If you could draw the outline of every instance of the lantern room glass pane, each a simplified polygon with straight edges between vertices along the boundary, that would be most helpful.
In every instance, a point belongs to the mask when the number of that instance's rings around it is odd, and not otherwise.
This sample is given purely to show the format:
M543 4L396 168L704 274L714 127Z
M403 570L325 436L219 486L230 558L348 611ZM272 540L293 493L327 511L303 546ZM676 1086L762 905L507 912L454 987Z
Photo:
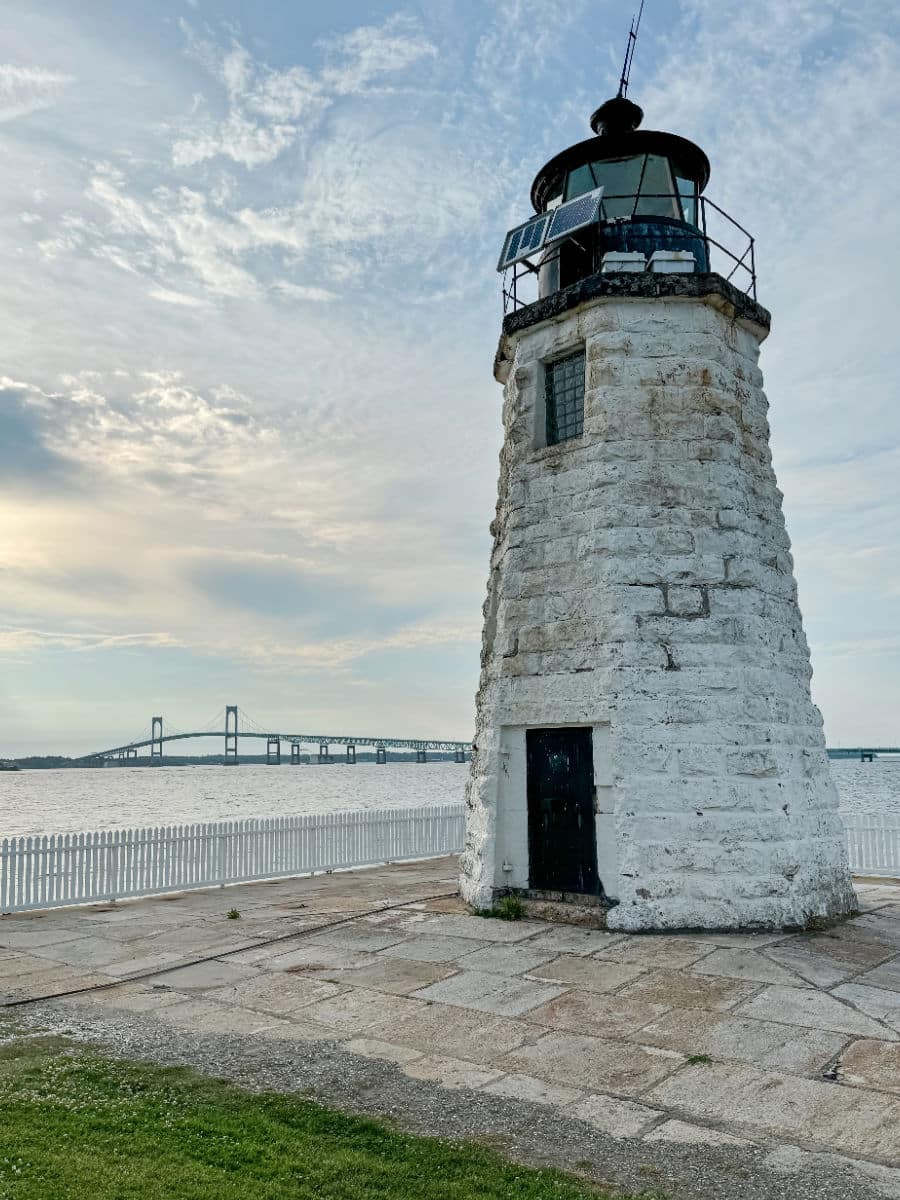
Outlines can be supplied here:
M695 181L681 176L676 176L676 183L682 206L684 220L692 225L697 226L697 185Z
M636 156L630 158L599 161L593 164L598 186L604 186L604 194L601 211L604 218L608 220L618 217L630 217L633 213L635 201L639 188L644 156Z
M596 186L590 164L584 164L569 173L566 185L565 201L568 201L593 190Z
M640 194L635 211L635 215L669 217L681 220L681 214L668 159L658 155L648 155L640 189Z
M573 354L547 364L545 368L546 432L547 446L583 436L585 376L585 352L581 350Z

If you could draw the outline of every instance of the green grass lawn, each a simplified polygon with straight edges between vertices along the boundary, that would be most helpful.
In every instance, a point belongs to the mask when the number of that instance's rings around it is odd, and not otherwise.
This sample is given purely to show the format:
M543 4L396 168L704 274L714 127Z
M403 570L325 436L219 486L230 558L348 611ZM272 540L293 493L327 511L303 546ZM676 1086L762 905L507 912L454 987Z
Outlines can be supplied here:
M372 1120L345 1116L294 1096L251 1094L185 1070L121 1063L90 1054L66 1052L57 1040L20 1040L0 1049L0 1200L308 1200L594 1200L606 1194L562 1173L513 1166L488 1149L399 1134Z

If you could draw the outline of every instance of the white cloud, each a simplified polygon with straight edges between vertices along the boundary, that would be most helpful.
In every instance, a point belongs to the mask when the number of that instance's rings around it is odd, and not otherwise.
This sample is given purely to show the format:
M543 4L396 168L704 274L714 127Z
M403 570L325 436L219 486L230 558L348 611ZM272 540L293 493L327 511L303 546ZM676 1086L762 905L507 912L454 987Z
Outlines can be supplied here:
M0 122L10 121L53 106L66 86L74 80L69 76L37 67L25 67L8 64L0 64Z
M336 97L363 93L374 80L400 74L424 58L434 57L437 52L412 22L395 16L380 27L361 27L326 43L335 61L317 75L298 65L278 70L258 60L236 41L226 50L209 38L199 38L188 24L182 23L190 53L225 90L227 113L222 117L215 115L215 101L209 106L202 98L174 141L172 153L176 167L192 166L221 156L249 169L271 164L300 138L311 134Z
M135 632L124 634L102 633L81 633L73 631L59 631L31 628L0 628L0 655L20 655L36 649L51 647L56 649L80 652L102 650L115 650L132 647L177 647L183 644L168 633L156 631L150 632Z
M161 302L178 306L194 308L208 308L207 302L197 297L157 286L149 291L150 297Z
M322 71L321 79L324 87L339 95L364 94L373 82L385 76L400 74L416 63L437 58L437 49L424 35L413 20L398 14L390 18L381 26L359 27L343 35L324 40L323 44L330 50L337 61Z

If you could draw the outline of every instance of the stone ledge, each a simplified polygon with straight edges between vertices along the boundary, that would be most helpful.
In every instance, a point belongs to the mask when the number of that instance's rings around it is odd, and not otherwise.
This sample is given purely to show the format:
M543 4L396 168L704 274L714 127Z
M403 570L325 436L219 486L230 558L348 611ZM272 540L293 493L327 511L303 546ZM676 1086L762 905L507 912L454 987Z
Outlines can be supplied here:
M759 303L717 273L664 274L646 273L592 274L572 285L506 315L503 322L502 335L495 362L495 377L502 379L502 368L509 365L512 357L504 352L506 339L529 328L562 315L588 302L600 299L692 299L710 302L732 319L746 322L755 327L764 338L771 328L771 314Z

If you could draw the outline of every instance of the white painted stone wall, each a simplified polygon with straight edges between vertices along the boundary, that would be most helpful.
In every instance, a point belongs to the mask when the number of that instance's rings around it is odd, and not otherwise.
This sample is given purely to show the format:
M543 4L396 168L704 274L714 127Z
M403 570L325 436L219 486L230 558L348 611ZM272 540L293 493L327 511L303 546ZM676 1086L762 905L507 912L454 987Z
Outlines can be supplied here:
M467 791L468 825L461 880L463 896L473 905L488 906L499 888L528 885L525 728L581 724L594 729L600 875L608 893L621 901L609 914L609 927L627 930L799 925L853 909L844 838L824 745L821 717L811 700L809 654L797 602L792 561L768 445L767 404L757 363L764 329L739 320L715 293L703 299L603 297L505 339L499 359L505 434L484 629L475 754ZM585 437L552 447L544 446L544 362L581 347L586 349Z

